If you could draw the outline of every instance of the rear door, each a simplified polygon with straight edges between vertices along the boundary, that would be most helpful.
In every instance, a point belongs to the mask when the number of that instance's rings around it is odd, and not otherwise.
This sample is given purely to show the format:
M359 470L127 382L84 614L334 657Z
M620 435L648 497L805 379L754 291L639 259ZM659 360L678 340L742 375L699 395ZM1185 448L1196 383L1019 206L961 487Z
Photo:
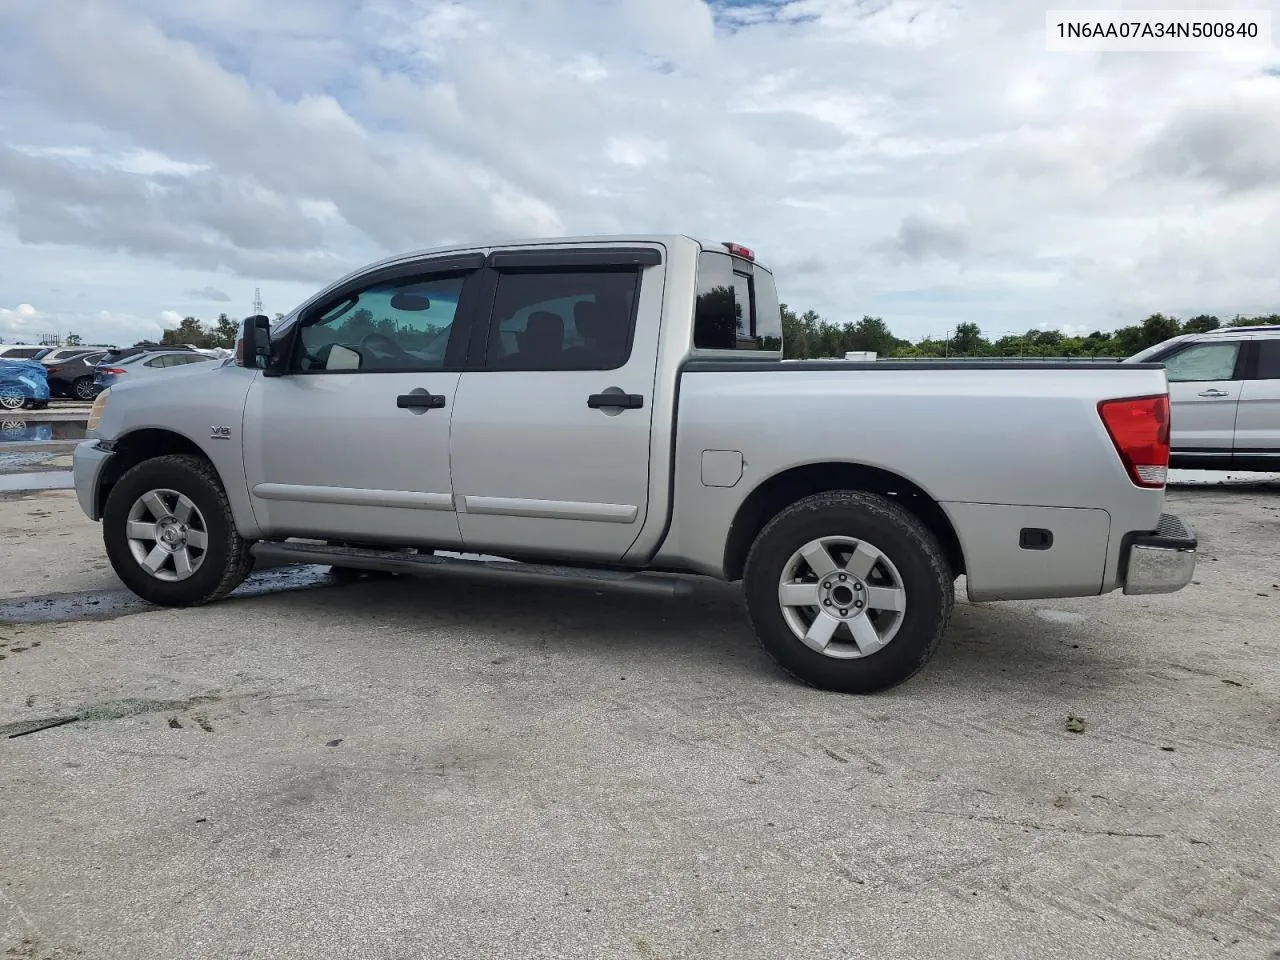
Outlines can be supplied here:
M1207 459L1222 458L1225 466L1229 462L1234 442L1236 416L1242 385L1245 338L1231 340L1217 339L1193 342L1162 358L1168 379L1171 407L1171 442L1173 454Z
M572 558L607 561L620 559L641 531L648 510L651 419L664 279L660 247L593 248L494 251L489 260L489 323L479 324L457 392L450 439L452 472L460 527L467 550L511 556L545 551Z
M1251 345L1253 355L1250 360L1242 386L1238 407L1233 455L1236 460L1262 461L1264 467L1271 461L1280 468L1280 338L1254 340Z

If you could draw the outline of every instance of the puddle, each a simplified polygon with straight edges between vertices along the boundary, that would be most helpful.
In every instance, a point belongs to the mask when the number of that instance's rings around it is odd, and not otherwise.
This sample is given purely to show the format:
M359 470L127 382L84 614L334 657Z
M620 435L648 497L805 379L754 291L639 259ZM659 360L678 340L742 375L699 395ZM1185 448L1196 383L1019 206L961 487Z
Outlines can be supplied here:
M133 614L167 609L147 603L125 588L0 600L0 623L42 623L105 620ZM247 598L335 585L339 582L330 574L327 566L303 565L276 568L255 572L238 588L230 594L230 598Z
M73 474L69 471L38 471L0 475L0 493L23 492L65 489L74 489Z
M86 420L56 420L46 421L30 420L20 417L0 416L0 443L38 443L62 441L76 441L84 439L86 434Z
M1037 615L1042 619L1050 622L1061 623L1079 623L1084 622L1087 618L1083 615L1072 612L1043 609L1037 611Z

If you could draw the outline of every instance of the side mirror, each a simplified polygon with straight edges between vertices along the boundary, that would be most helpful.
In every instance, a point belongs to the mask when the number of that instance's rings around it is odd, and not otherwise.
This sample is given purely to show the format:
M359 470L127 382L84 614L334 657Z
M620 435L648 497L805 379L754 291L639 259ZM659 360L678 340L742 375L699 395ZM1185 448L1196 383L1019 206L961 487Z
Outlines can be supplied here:
M270 318L264 315L254 315L246 318L242 323L240 336L236 350L236 361L239 366L265 370L268 366L271 354L270 329Z

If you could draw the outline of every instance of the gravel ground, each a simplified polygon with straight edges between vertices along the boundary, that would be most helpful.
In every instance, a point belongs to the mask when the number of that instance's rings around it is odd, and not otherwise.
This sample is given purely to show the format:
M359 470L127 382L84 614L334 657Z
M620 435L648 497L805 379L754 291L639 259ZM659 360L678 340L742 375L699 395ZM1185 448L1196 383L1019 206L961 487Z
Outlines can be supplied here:
M76 722L0 741L0 951L25 960L325 957L898 958L1280 958L1280 630L1280 484L1173 490L1169 500L1202 536L1198 581L1176 596L960 606L938 657L911 683L873 698L844 697L799 687L778 672L752 640L735 589L709 583L692 599L665 601L456 581L397 580L336 586L315 569L275 582L260 574L257 594L186 612L155 610L128 600L104 562L97 526L82 519L68 491L0 499L0 732L21 733L35 722L77 715Z

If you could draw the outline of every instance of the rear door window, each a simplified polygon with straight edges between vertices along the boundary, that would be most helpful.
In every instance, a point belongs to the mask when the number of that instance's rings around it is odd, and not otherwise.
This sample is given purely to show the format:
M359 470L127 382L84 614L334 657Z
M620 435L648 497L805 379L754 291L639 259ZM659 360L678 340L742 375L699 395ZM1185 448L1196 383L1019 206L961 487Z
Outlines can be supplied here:
M499 276L486 355L486 367L491 370L615 370L626 364L631 353L639 275L635 266L585 269L551 268L504 273Z

